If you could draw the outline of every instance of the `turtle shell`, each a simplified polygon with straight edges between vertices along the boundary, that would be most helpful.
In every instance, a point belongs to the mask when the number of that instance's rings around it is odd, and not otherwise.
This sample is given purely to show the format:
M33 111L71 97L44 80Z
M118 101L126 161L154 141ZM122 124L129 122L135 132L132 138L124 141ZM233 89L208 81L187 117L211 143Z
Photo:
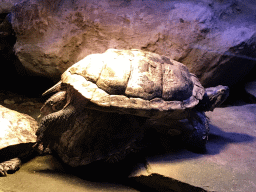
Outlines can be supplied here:
M1 126L0 133L0 160L1 162L12 158L17 157L23 152L32 148L28 148L28 146L32 147L32 144L36 142L36 137L35 133L38 126L37 122L33 118L28 115L17 112L6 108L0 105L0 128Z
M86 57L66 70L62 75L61 79L62 83L70 85L90 101L86 107L104 111L115 111L121 113L126 113L140 116L157 118L165 116L172 116L172 111L181 110L195 107L203 97L205 91L203 87L200 83L197 77L189 72L186 66L178 62L157 54L140 50L122 50L110 49L102 54L93 54Z

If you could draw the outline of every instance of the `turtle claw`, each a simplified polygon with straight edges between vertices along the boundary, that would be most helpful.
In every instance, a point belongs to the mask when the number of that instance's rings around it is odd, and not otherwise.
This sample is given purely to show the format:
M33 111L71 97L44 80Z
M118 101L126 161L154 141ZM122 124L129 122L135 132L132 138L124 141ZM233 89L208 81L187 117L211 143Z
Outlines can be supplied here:
M16 158L0 163L0 176L7 176L8 173L13 173L17 171L20 167L21 163L21 160L19 158Z
M5 171L3 166L1 164L0 167L0 177L7 176L7 172Z

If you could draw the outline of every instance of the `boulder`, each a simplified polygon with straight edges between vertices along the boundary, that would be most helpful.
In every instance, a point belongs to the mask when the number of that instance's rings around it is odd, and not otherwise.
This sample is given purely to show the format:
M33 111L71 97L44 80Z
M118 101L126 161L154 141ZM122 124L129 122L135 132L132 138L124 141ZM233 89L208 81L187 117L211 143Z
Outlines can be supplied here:
M0 14L4 13L8 13L11 12L12 8L15 4L15 3L19 3L25 0L3 0L5 1L1 0L0 5Z
M27 70L36 75L45 76L57 81L66 69L89 54L105 52L108 48L129 49L134 48L152 51L182 62L188 66L191 72L195 73L200 79L202 84L207 87L221 84L231 86L242 80L255 64L256 53L255 49L256 25L254 15L256 4L252 1L245 3L240 0L219 1L209 0L194 1L190 0L184 1L171 0L165 1L147 0L149 1L135 0L124 1L92 0L85 1L79 0L64 0L60 1L40 0L26 0L16 4L12 10L11 23L17 38L14 48L16 54L20 61Z
M18 59L13 50L13 47L16 41L16 38L10 22L10 16L12 16L6 12L8 12L8 8L6 5L5 9L1 9L2 4L0 2L0 11L2 10L5 12L0 13L0 58L1 62L0 67L1 65L0 76L0 82L2 82L0 86L0 90L8 90L16 93L28 95L32 97L36 97L41 96L42 92L50 87L52 84L51 80L43 77L39 77L34 74L29 72ZM36 81L37 86L34 85ZM30 88L33 87L33 89Z

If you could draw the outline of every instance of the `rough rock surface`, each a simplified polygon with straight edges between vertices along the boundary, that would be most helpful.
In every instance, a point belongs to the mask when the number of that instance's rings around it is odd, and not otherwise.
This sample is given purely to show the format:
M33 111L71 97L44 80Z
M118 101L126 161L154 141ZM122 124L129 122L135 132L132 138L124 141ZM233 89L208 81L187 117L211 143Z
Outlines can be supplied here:
M34 74L46 76L56 80L70 66L90 54L103 52L109 48L127 49L134 48L147 50L168 56L185 64L189 67L190 71L198 76L205 87L214 86L218 84L233 85L243 79L255 64L255 32L256 26L254 16L256 5L253 1L221 1L206 0L196 1L189 0L185 1L157 1L153 0L145 1L126 1L90 0L85 2L81 0L44 1L34 0L27 0L15 5L11 15L11 22L17 38L14 48L16 54L23 65Z
M44 100L43 102L41 98L37 98L27 97L24 95L19 95L19 94L4 90L0 90L0 105L1 105L7 108L20 113L29 115L37 121L39 121L40 109L42 107Z
M11 12L12 8L15 4L16 3L18 3L23 1L25 0L0 0L0 14L4 13L8 13Z
M17 57L14 52L13 47L16 41L15 33L12 28L10 21L10 14L8 14L11 10L15 2L20 2L17 0L4 0L4 2L0 1L0 58L1 62L0 67L1 65L0 76L0 82L2 82L0 86L0 90L7 90L18 93L22 94L26 94L31 93L34 97L39 95L53 83L46 78L40 77L36 77L33 73L29 74L25 67L22 64ZM34 86L36 81L38 86ZM33 87L33 91L31 91L31 87Z

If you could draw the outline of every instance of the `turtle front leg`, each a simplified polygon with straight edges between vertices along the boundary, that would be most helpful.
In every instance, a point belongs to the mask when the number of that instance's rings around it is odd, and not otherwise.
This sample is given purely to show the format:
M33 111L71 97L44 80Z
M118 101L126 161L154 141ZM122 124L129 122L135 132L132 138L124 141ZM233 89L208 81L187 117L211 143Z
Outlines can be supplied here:
M188 119L189 124L193 126L193 128L189 133L185 133L183 137L183 140L187 149L193 152L200 153L205 153L206 151L206 144L208 139L209 129L209 120L205 114L204 112L192 111Z
M13 158L13 159L0 163L0 176L7 176L7 173L11 173L15 172L19 169L21 164L21 160L18 158Z
M62 129L66 129L70 126L67 125L70 125L74 123L75 108L70 104L65 108L59 111L49 114L42 119L38 129L36 133L37 137L37 142L35 146L33 147L38 148L39 152L41 151L41 152L48 147L51 143L51 142L55 142L57 141L55 140L60 138L60 134L66 131ZM43 148L39 147L43 145Z

